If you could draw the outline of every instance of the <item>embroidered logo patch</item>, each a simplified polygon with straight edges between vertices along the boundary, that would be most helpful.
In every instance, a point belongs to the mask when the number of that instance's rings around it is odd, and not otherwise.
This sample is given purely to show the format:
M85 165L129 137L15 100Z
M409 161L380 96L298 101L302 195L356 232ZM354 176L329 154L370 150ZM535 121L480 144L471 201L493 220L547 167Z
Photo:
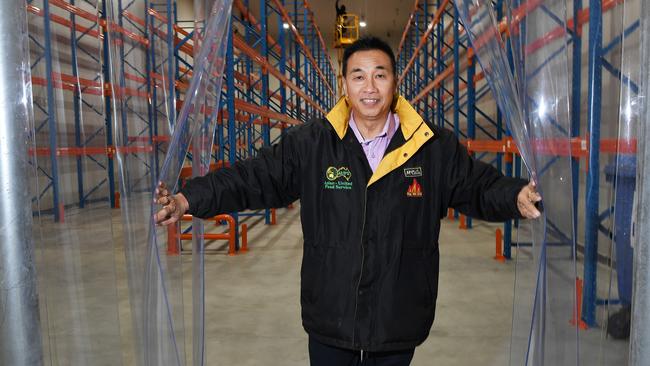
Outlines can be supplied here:
M407 193L407 197L412 197L417 198L422 197L423 194L420 185L414 177L412 184L408 187Z
M351 173L348 167L341 167L337 169L336 167L329 167L326 172L326 176L328 180L333 181L334 181L341 177L348 181L351 179Z
M422 168L420 167L413 167L411 168L404 168L404 173L405 177L409 178L420 177L422 176Z
M343 167L329 167L326 171L326 181L324 181L324 189L343 190L352 190L351 173L348 167Z

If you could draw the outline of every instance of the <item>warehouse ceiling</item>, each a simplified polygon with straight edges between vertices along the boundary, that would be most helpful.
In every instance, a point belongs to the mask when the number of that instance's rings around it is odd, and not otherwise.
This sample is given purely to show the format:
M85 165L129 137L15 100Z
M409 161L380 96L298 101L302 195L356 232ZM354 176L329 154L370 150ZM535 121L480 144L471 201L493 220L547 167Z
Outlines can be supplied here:
M373 35L383 38L396 49L409 16L413 8L415 0L340 0L340 5L345 5L348 13L356 14L367 22L367 27L361 29L360 35ZM334 0L307 0L315 15L315 19L328 47L332 48L336 13ZM189 20L193 11L193 0L177 0L180 15L179 19ZM259 0L249 0L249 6L254 15L259 16ZM269 22L269 31L274 34L277 30L277 25ZM291 13L293 1L286 1L286 9Z
M354 13L365 19L367 23L367 27L361 30L361 35L367 35L369 34L383 38L387 41L396 49L398 45L405 27L406 23L414 5L414 0L341 0L339 4L344 4L348 13ZM330 48L333 41L333 33L336 13L334 0L310 0L309 4L315 14L315 20Z

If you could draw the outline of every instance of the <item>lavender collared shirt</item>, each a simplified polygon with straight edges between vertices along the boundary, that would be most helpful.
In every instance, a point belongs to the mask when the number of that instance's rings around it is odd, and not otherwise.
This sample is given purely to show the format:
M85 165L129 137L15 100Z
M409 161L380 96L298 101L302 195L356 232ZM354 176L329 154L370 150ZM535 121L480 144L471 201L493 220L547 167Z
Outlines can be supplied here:
M399 127L399 118L396 113L389 112L387 120L381 133L373 138L369 139L365 139L360 132L352 114L350 115L349 126L354 133L362 147L373 173L374 172L382 159L390 141Z

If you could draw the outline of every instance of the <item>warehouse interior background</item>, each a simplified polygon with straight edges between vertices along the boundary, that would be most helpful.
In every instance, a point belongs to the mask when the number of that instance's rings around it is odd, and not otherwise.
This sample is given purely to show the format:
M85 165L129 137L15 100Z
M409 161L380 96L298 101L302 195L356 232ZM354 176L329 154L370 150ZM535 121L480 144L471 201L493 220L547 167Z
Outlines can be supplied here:
M428 0L342 0L348 15L338 20L333 0L231 0L179 0L28 0L0 6L0 25L9 37L1 51L22 67L2 66L3 79L21 81L0 87L24 113L25 125L15 154L2 161L25 176L18 186L26 201L2 212L2 230L8 241L22 239L21 250L2 250L4 273L31 273L21 301L12 301L10 285L0 306L4 319L19 319L0 323L0 365L308 365L307 336L301 326L299 285L302 244L299 202L283 208L232 213L205 220L188 217L171 229L152 226L152 188L159 179L174 187L187 179L256 155L259 149L278 142L286 130L326 113L341 97L339 64L343 48L359 36L374 35L387 40L397 55L398 90L429 122L452 130L475 158L491 163L508 176L529 176L506 120L513 117L500 109L491 70L484 70L489 55L474 50L458 4L472 1ZM543 204L561 220L545 225L548 268L568 268L546 293L546 334L532 336L522 330L539 329L530 324L538 280L540 232L530 222L485 223L450 210L440 234L441 270L436 319L428 340L416 350L413 365L647 365L642 348L650 334L634 326L632 288L638 291L635 273L645 269L633 233L640 185L643 123L647 36L643 32L649 10L642 0L500 0L475 2L492 8L504 50L512 50L508 17L529 26L529 34L538 36L524 42L526 55L541 54L535 67L561 87L553 90L551 106L564 129L553 137L542 171L551 171ZM531 338L540 337L548 355L529 358ZM16 258L28 259L22 270L9 271ZM613 336L632 322L632 336ZM203 45L218 45L200 54ZM193 82L195 74L207 76Z

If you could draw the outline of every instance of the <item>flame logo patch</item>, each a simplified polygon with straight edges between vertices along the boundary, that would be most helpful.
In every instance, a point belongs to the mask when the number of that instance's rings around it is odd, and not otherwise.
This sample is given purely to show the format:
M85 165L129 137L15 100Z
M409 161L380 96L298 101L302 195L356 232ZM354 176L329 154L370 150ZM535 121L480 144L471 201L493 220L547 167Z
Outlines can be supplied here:
M420 185L414 177L412 184L408 187L408 189L406 193L407 197L420 198L423 196L422 190Z

